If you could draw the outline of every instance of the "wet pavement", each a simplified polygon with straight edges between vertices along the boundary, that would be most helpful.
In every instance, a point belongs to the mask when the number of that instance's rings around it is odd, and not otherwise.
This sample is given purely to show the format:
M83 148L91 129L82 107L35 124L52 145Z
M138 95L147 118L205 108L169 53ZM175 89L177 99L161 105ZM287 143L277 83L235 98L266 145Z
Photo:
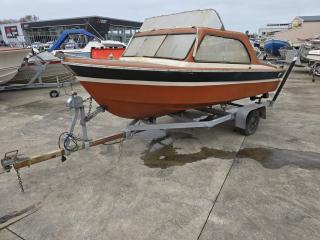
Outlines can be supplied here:
M320 133L320 80L312 84L310 75L297 71L291 76L275 106L267 111L267 120L260 121L259 129L253 136L245 137L233 131L231 123L223 124L213 129L198 129L159 131L138 134L133 138L114 145L104 145L72 154L64 163L56 159L20 170L26 192L22 194L19 190L15 172L0 174L0 239L188 239L320 239L320 233ZM0 154L16 149L27 155L33 155L57 149L58 134L68 129L71 115L65 105L66 95L51 100L48 96L48 90L34 90L0 93ZM130 122L104 112L88 124L90 138L101 137L121 130ZM83 96L88 96L79 85L74 88Z

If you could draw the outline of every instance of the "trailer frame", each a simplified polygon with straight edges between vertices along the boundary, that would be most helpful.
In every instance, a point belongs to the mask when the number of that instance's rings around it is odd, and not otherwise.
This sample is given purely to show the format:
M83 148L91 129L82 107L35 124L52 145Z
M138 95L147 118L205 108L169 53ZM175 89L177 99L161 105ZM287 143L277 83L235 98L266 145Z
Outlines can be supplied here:
M43 63L41 62L36 64L36 72L32 78L26 83L10 84L10 80L8 84L4 85L0 85L0 92L16 90L32 89L47 88L54 88L56 89L50 91L49 93L50 97L54 98L59 96L60 94L60 90L65 87L70 86L72 86L74 78L74 76L66 81L61 82L60 76L56 76L56 82L46 83L42 81L42 76L41 78L42 73L46 70L46 68L49 63L47 62Z

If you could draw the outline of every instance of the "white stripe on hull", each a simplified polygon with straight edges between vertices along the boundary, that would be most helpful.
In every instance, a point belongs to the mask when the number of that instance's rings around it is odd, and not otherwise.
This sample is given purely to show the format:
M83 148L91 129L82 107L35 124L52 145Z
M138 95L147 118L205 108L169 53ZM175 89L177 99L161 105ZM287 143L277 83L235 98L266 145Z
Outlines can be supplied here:
M127 80L113 79L103 79L97 78L83 77L77 76L77 79L81 82L105 83L112 84L124 84L135 85L156 86L194 86L192 87L201 86L210 86L219 85L240 84L259 83L270 82L277 82L281 80L279 79L267 79L263 80L239 81L232 81L210 82L170 82L148 81Z

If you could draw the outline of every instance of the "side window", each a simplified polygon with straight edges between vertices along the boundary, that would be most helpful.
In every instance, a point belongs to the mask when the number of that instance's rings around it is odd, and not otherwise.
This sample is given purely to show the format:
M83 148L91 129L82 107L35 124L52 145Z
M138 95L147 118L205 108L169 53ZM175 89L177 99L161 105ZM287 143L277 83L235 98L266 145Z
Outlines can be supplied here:
M195 40L195 35L193 34L183 34L179 35L168 35L161 46L156 54L156 57L164 58L183 59L186 57L192 46Z
M140 56L153 57L163 41L165 39L166 35L158 35L156 36L151 36L137 37L133 38L131 42L127 48L124 54L124 56Z
M245 47L239 40L207 35L203 40L199 47L194 60L201 62L218 62L235 63L239 63L250 64L250 58L247 51Z
M156 53L164 39L165 39L166 35L161 35L157 36L148 36L145 40L142 46L137 55L140 56L142 56L153 57Z
M139 53L138 52L140 49L146 38L147 37L137 37L133 38L130 44L126 50L124 54L124 56L135 56Z
M187 55L191 48L195 40L195 34L179 34L175 35L158 35L150 36L134 37L131 41L123 55L125 57L155 57L177 59L184 59Z

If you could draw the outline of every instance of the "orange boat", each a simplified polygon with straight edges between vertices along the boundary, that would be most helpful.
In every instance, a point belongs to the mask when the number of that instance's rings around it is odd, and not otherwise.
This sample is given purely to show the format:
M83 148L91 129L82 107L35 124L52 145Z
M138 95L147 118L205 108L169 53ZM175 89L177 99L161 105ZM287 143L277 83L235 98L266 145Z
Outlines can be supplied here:
M123 118L142 119L156 117L180 111L228 102L269 93L276 90L284 71L272 65L267 65L260 63L255 54L254 50L245 34L225 30L218 13L211 9L179 13L146 19L139 32L134 36L120 60L107 60L76 58L66 58L63 63L70 67L77 76L84 87L96 101L108 111Z

